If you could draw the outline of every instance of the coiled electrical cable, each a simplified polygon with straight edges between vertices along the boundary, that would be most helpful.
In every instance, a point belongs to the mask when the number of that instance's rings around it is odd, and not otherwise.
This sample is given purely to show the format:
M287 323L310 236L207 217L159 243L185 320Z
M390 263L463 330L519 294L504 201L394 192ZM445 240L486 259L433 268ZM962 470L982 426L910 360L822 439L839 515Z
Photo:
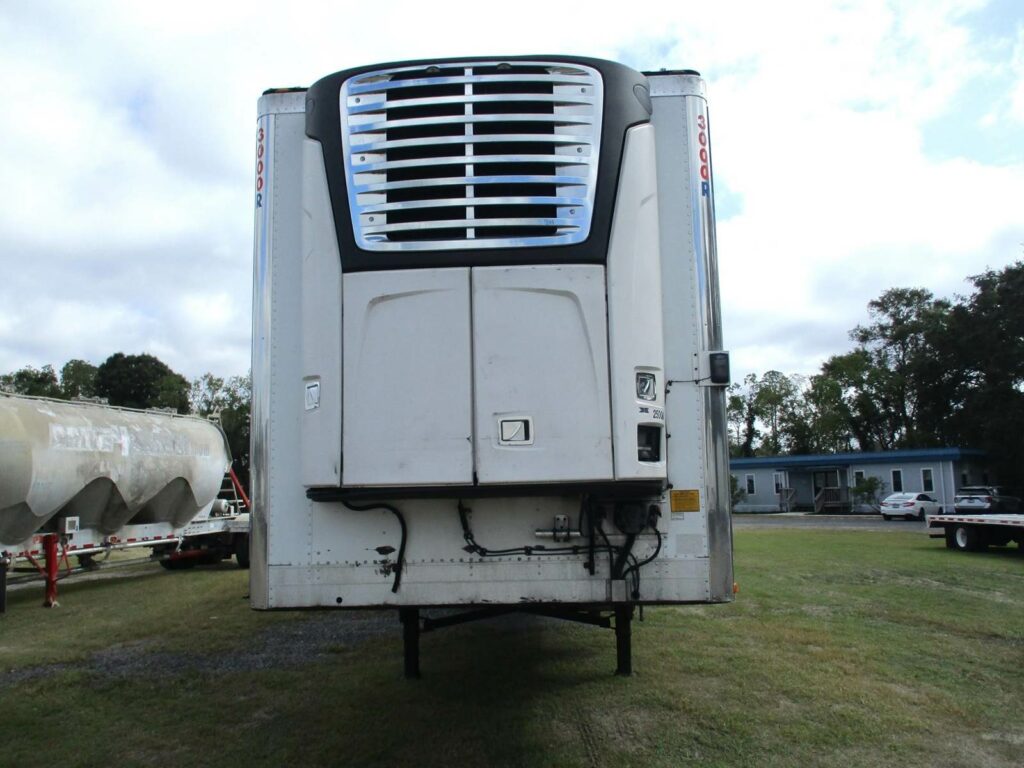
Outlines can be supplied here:
M383 503L374 503L363 505L355 504L342 500L344 506L354 511L370 511L376 509L384 509L391 512L398 520L401 530L401 537L391 592L396 593L400 587L402 572L404 568L404 562L407 538L407 527L403 515L396 507Z
M639 599L639 586L640 580L639 569L643 566L648 564L657 558L661 551L663 538L661 533L657 527L656 523L652 520L649 525L656 535L657 539L654 552L649 556L642 560L635 560L629 567L625 569L622 575L624 579L632 572L634 575L634 589L632 595L634 599Z

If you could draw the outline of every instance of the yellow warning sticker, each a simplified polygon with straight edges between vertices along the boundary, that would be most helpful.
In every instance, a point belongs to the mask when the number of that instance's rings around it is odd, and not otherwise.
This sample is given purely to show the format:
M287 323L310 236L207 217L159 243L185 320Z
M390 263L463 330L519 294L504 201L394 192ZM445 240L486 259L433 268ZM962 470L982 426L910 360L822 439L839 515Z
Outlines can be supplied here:
M672 512L698 512L700 509L700 501L699 490L696 489L688 490L670 490L670 506Z

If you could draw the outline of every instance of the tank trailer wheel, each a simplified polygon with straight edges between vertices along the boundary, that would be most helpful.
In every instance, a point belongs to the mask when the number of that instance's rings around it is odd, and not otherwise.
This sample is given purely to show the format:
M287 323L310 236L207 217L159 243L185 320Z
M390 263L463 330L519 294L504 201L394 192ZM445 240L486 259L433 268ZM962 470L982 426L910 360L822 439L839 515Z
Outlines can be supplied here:
M183 558L179 559L164 559L159 561L161 566L165 569L171 571L184 570L193 568L197 563L195 558Z

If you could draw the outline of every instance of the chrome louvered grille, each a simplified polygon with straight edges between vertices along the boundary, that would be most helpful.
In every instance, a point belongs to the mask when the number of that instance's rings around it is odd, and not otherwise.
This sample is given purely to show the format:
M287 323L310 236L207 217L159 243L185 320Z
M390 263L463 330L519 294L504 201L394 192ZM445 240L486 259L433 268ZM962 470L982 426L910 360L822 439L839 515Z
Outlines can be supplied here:
M597 175L603 94L600 73L587 66L549 62L460 62L379 70L352 77L341 86L341 135L353 230L357 244L365 250L433 250L560 245L582 242L589 234Z

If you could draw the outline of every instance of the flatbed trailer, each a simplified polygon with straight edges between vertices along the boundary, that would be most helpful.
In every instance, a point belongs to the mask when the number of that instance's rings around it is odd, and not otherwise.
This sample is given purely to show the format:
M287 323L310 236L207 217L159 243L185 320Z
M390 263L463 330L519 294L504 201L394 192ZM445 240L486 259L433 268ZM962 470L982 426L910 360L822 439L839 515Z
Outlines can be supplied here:
M942 514L927 516L929 538L944 538L947 548L962 551L975 551L982 550L989 546L1004 546L1015 541L1018 546L1024 548L1024 514Z

